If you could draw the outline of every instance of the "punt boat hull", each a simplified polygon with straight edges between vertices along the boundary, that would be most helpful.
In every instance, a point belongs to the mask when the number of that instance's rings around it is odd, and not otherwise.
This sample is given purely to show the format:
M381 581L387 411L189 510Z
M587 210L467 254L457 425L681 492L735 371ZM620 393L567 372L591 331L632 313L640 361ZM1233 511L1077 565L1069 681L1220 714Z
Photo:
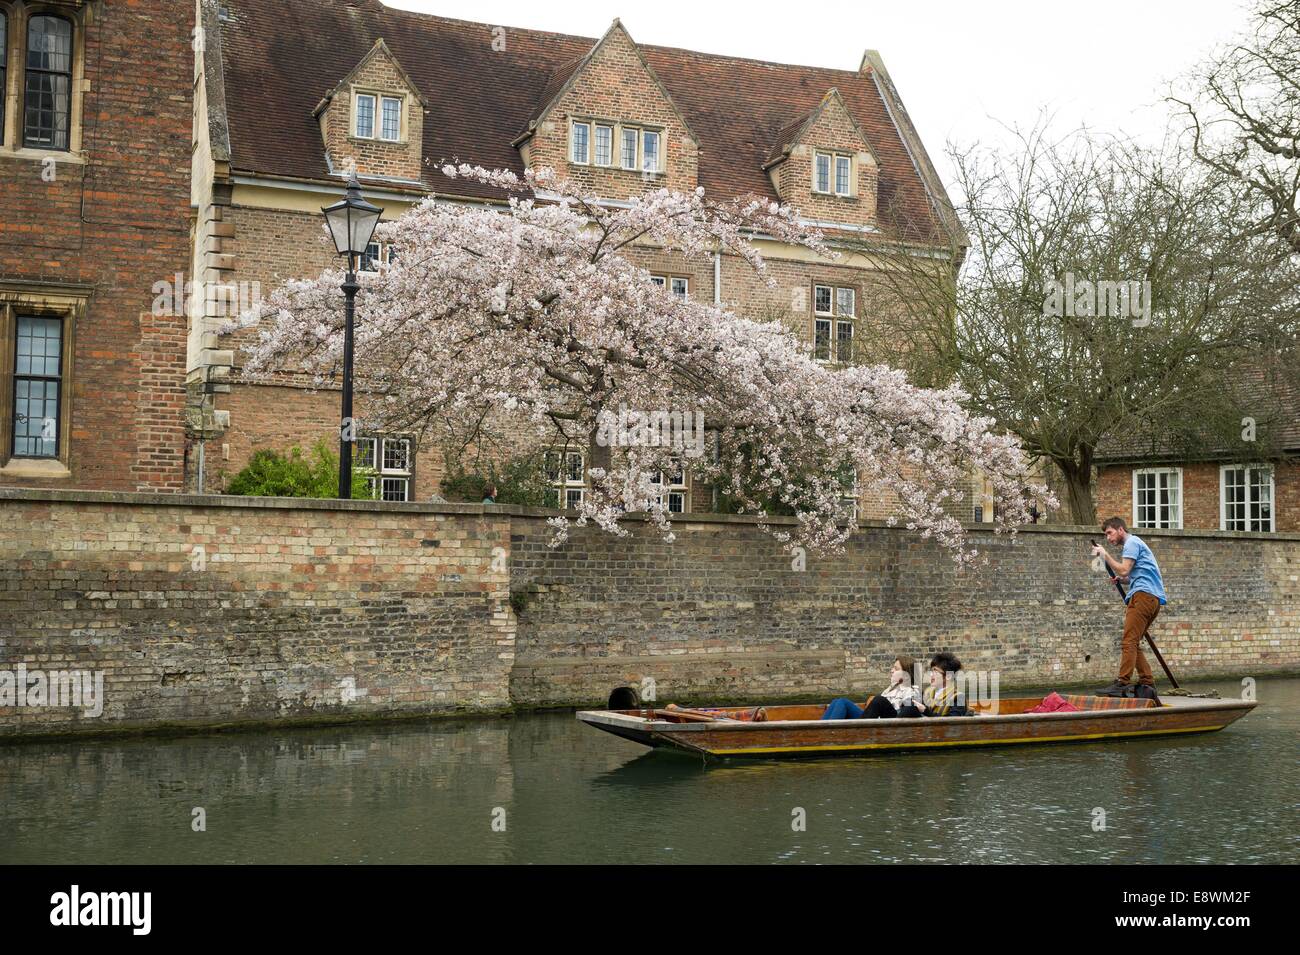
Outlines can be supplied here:
M1218 731L1246 714L1256 705L1253 701L1171 697L1160 704L1134 705L1149 702L1066 695L1067 700L1090 708L1074 712L1037 714L1025 712L1042 698L1001 700L996 709L984 704L978 716L820 721L821 706L766 706L767 720L758 723L747 719L753 708L725 708L702 711L652 709L580 711L576 717L588 725L647 746L675 749L704 756L781 758L803 756L824 756L976 746L1120 740L1162 736L1177 736Z

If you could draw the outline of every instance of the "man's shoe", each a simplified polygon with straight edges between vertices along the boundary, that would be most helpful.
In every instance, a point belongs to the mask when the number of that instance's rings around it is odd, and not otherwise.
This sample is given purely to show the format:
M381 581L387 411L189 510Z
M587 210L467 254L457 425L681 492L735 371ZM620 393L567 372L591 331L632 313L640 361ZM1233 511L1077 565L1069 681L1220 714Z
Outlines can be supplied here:
M1109 686L1097 691L1094 695L1098 696L1117 697L1122 697L1129 688L1129 684L1118 680Z

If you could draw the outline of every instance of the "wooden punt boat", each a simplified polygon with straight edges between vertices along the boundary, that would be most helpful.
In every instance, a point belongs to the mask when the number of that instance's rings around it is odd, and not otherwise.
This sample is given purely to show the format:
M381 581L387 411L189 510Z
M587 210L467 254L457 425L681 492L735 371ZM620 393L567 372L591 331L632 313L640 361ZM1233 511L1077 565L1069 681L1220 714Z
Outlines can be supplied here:
M648 746L672 748L704 756L729 757L766 757L821 756L968 746L1107 740L1201 733L1219 730L1243 716L1256 705L1253 701L1171 697L1158 704L1152 700L1063 695L1079 711L1058 713L1026 713L1042 701L1042 697L1003 699L996 704L975 704L976 716L821 721L822 705L766 706L766 720L753 722L754 707L713 708L706 710L645 709L580 711L576 717L587 725Z

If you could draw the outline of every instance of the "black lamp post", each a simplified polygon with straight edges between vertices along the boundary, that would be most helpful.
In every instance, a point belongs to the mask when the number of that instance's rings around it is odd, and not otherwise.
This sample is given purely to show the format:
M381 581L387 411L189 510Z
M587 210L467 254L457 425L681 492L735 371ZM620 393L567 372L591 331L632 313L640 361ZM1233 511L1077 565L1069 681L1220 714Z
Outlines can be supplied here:
M355 429L353 425L353 340L355 296L360 287L356 275L357 259L366 252L382 214L382 209L365 201L362 196L358 180L354 172L348 182L345 199L321 210L325 216L338 253L348 257L348 269L342 288L345 294L345 332L342 405L340 431L340 454L339 499L351 499L352 446L355 440Z

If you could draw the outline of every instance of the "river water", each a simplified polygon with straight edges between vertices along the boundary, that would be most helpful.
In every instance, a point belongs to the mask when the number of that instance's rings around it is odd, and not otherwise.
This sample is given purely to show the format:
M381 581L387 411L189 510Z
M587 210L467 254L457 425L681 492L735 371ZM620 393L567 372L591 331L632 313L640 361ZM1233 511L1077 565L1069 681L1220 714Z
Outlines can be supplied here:
M652 751L581 725L570 713L184 737L0 745L0 843L6 863L542 863L867 862L1292 863L1300 861L1299 793L1300 679L1260 680L1257 709L1225 730L1197 737L929 752L793 762L723 762L705 766L695 757ZM1192 686L1240 696L1239 682Z

